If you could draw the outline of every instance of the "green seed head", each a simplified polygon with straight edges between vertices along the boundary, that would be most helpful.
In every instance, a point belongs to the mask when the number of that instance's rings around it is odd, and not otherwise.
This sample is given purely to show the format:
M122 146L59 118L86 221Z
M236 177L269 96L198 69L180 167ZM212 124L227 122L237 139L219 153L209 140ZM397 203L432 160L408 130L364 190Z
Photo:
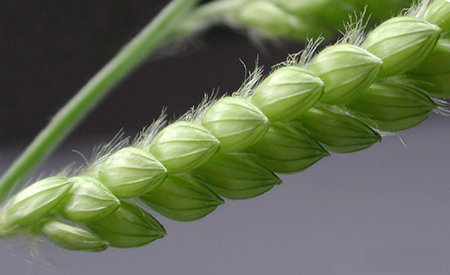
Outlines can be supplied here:
M279 6L284 10L288 11L288 12L302 17L311 15L312 14L316 14L326 9L329 4L335 0L317 0L313 1L295 0L285 1L287 0L270 0L274 3Z
M372 31L366 39L362 46L370 52L381 58L383 62L383 68L380 76L389 76L401 74L417 66L431 51L434 47L441 33L441 29L435 25L423 20L411 17L395 17L383 23Z
M289 66L278 69L272 73L261 83L257 87L251 99L252 103L261 110L270 121L277 121L290 119L302 113L314 105L323 94L323 81L311 73L304 69L296 66Z
M141 149L131 147L127 147L116 152L108 158L101 167L98 173L99 180L116 196L122 198L130 198L147 192L161 184L167 176L167 169L149 153Z
M205 216L217 208L218 205L223 204L223 200L220 198L213 192L196 180L184 175L169 175L162 185L146 194L142 195L139 199L146 204L162 215L171 219L181 221L190 221L199 219Z
M237 97L226 97L219 100L210 107L206 112L201 121L202 125L220 141L221 147L221 152L235 152L240 151L254 143L262 137L268 131L269 120L257 107L245 99Z
M285 12L279 8L275 5L269 2L258 1L254 1L246 4L242 6L239 10L236 15L236 19L242 24L255 29L269 37L273 37L284 36L289 33L292 25L290 16Z
M39 181L29 186L18 193L5 207L2 217L4 226L9 227L22 226L24 227L29 226L46 216L49 215L50 211L58 205L72 187L74 183L63 177L50 177Z
M74 184L73 186L64 199L57 210L60 215L66 219L76 222L87 222L99 219L115 211L120 206L120 201L99 181L93 177L83 176L78 176L70 179Z
M266 135L258 142L246 149L246 151L257 155L256 160L272 171L283 173L292 173L302 171L313 165L316 162L329 154L323 147L305 132L292 124L272 123Z
M49 240L54 244L62 248L69 250L81 251L94 252L101 252L107 249L108 245L108 242L93 234L83 229L65 224L55 220L46 220L41 223L40 228L41 233Z
M417 85L428 93L440 97L450 97L450 38L446 37L447 38L442 37L438 41L432 52L427 57L424 61L420 63L417 67L410 71L408 73L409 78Z
M214 157L206 163L193 171L194 176L200 179L212 190L220 196L231 199L247 199L258 196L270 190L275 184L281 184L281 180L267 168L248 158L241 155L221 154Z
M287 12L276 5L267 1L250 1L241 6L233 18L239 24L255 30L264 36L272 38L287 37L297 39L303 39L308 34L312 36L319 35L324 29L319 27L316 25L310 24L301 20L301 17L297 17Z
M142 246L161 238L165 236L166 232L162 225L154 218L149 214L137 206L133 204L121 201L119 209L113 213L99 220L87 224L88 228L105 240L107 240L112 247L126 248Z
M328 150L337 153L349 153L365 149L371 146L375 143L381 140L380 135L362 122L347 115L318 107L313 107L298 118L301 124L309 133L312 137L321 143Z
M394 11L400 11L407 8L411 5L411 0L364 0L365 1L357 0L345 0L345 2L350 2L355 5L361 10L366 10L365 14L371 14L370 18L378 21L387 19L392 17ZM347 14L349 14L353 11L351 11Z
M380 72L382 67L382 62L380 58L361 48L350 44L338 44L329 47L320 52L312 61L308 68L319 77L325 82L324 94L319 101L329 104L341 104L355 97L373 82Z
M322 25L329 26L342 25L342 21L348 18L348 14L350 14L356 10L356 7L348 0L315 0L311 1L299 0L271 0L269 1L274 2L288 12L300 18L309 18L314 17L314 21L316 25Z
M348 109L355 115L372 126L381 130L390 131L398 131L410 128L418 124L427 118L431 112L436 106L434 102L427 96L418 90L412 87L406 85L389 83L378 83L373 85L358 97L347 104Z
M450 1L448 0L434 0L428 7L425 12L423 16L424 19L429 22L437 25L444 31L450 31Z
M212 157L220 148L220 141L202 126L192 122L182 121L178 121L165 128L160 132L158 134L152 142L149 150L151 154L167 168L169 172L177 173L186 171L200 165Z

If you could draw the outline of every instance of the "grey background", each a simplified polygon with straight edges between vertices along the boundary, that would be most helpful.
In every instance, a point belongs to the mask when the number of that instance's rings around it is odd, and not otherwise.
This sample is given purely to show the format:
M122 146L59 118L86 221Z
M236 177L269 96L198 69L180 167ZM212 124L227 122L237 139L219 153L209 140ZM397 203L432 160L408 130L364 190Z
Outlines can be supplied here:
M98 254L65 251L51 246L45 246L38 251L41 261L32 258L25 238L0 242L0 274L130 274L306 274L311 275L334 274L338 275L419 274L450 275L450 229L449 146L450 129L447 118L434 116L422 124L397 136L386 137L382 142L365 151L344 155L333 155L319 162L304 172L293 175L282 176L284 183L260 197L244 201L228 201L202 220L186 223L172 221L155 214L169 233L166 237L144 247L131 249L110 249ZM70 150L77 150L87 155L100 137L87 137L71 140L50 159L42 169L48 172L72 161L82 162L81 157ZM7 164L19 151L19 147L1 147L0 171L4 170ZM44 264L42 260L47 260L49 264Z
M172 221L155 214L169 233L166 237L144 247L132 249L112 249L96 254L64 251L47 244L41 245L37 252L29 246L34 243L24 238L0 241L0 274L279 274L365 274L450 274L450 231L449 144L450 130L448 117L432 115L427 121L410 130L384 138L382 142L365 151L344 155L333 154L302 173L282 176L284 183L260 197L244 201L228 201L202 220L186 223ZM41 5L12 1L7 4L1 3L5 20L0 23L3 39L0 43L3 52L1 64L2 78L0 126L0 174L4 171L32 138L65 101L95 72L165 4L158 1L129 2L125 1L99 1L96 5L84 0L71 5L48 1ZM201 100L203 94L219 88L221 93L234 91L243 80L244 70L239 58L251 68L258 53L262 64L267 68L283 60L287 54L300 50L302 45L285 43L279 45L269 44L262 48L231 32L221 29L172 47L178 54L161 53L123 83L77 130L72 136L36 173L34 177L56 171L71 162L84 163L77 150L88 157L95 144L112 138L119 129L132 136L158 116L162 106L169 106L168 114L180 114ZM39 259L32 258L31 253L38 253Z

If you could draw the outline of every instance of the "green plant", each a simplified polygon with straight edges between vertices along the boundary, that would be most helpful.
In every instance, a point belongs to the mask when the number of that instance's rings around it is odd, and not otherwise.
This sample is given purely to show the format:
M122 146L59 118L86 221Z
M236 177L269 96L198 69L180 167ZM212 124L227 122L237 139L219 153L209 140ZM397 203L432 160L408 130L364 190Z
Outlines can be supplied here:
M244 199L260 195L280 182L272 171L287 173L302 171L331 152L348 153L369 147L380 139L379 133L365 124L361 120L380 130L398 131L411 127L424 120L437 105L425 93L405 79L385 77L401 76L428 62L437 63L439 68L447 64L440 59L426 58L442 52L433 49L441 38L441 31L448 32L448 19L449 2L437 0L427 8L424 3L403 16L386 21L363 39L359 24L349 30L342 40L315 55L316 44L310 43L309 49L282 64L263 80L258 69L234 96L207 100L175 122L164 128L164 115L131 144L121 143L100 157L78 175L45 179L23 190L5 206L2 218L2 236L19 233L42 234L61 247L77 250L98 251L105 249L105 241L116 247L133 247L145 244L166 235L161 225L134 205L122 200L136 197L163 215L178 220L195 220L207 215L224 201L217 196L234 199ZM93 233L66 225L60 225L59 217L86 225ZM137 226L116 228L111 219L125 221ZM287 157L293 140L297 146L293 158ZM376 99L386 94L391 104L385 107L383 99ZM363 104L373 107L375 111L366 113ZM137 231L149 232L136 239ZM284 31L280 34L290 36L290 32ZM85 246L90 241L94 246ZM446 92L437 92L441 96ZM143 222L142 215L147 217Z

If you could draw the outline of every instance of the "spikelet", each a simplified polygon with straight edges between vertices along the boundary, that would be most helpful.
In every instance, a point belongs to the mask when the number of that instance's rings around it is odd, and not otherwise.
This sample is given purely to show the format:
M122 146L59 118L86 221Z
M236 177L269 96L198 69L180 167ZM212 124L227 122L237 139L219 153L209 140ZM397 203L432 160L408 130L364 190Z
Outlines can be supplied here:
M302 39L309 35L316 36L326 31L327 30L305 20L298 16L295 16L282 8L274 4L267 1L250 1L244 4L235 14L233 18L236 24L252 29L265 37L274 38L285 37L293 39Z
M255 155L255 160L259 162L272 171L280 173L290 173L299 172L304 170L311 166L322 158L330 155L318 142L311 137L303 130L298 127L293 123L272 123L266 135L256 143L245 150Z
M193 176L199 179L214 192L220 196L231 199L249 199L260 195L268 191L278 184L281 184L281 180L271 171L255 161L243 155L237 154L221 154L214 157L203 165L192 171Z
M349 153L362 150L370 147L375 143L381 141L381 136L375 131L362 122L339 111L334 111L319 107L314 107L309 110L297 118L299 123L311 136L322 144L324 148L332 152L339 153Z
M85 222L95 220L114 212L119 207L120 203L118 199L97 179L89 176L78 176L69 179L74 183L73 186L65 196L58 208L57 206L56 212L68 220L76 222Z
M443 32L447 32L450 31L450 20L449 16L450 10L450 2L447 0L434 0L428 7L425 11L422 18L429 22L435 24L441 28Z
M372 85L358 97L346 104L348 109L361 120L375 128L385 131L401 131L412 127L418 124L427 118L432 111L438 106L427 96L419 90L409 85L398 83L377 83Z
M107 159L105 161L98 172L98 178L114 195L120 198L130 198L149 191L157 187L163 182L167 175L167 169L147 151L133 147L126 147L114 153Z
M261 110L268 119L272 122L285 120L296 116L312 107L322 96L324 83L321 79L310 72L297 66L287 66L280 68L273 72L257 86L252 96L251 101L255 106Z
M40 224L39 228L42 235L44 236L54 244L62 248L69 250L81 251L96 252L100 252L106 250L110 244L108 242L96 235L81 228L76 227L54 220L48 219L44 219Z
M381 59L375 55L359 47L348 44L339 44L329 47L320 52L312 61L308 68L320 78L325 83L324 93L320 100L321 102L334 105L343 103L355 97L373 82L379 74L382 68L383 64Z
M164 128L155 138L150 145L149 152L165 166L170 173L178 173L186 171L200 165L212 157L219 149L221 144L217 138L200 125L192 122L182 121L178 121Z
M87 227L103 239L107 241L111 247L125 248L142 246L161 238L165 236L166 234L165 230L161 224L149 214L134 204L122 201L118 210L103 218L89 223L87 223Z
M439 97L450 97L450 37L441 37L438 41L432 52L428 56L427 58L416 67L407 73L409 80L421 88L429 94Z
M381 76L388 76L399 75L417 66L420 62L424 60L434 47L442 30L439 27L424 20L412 17L402 17L393 18L383 23L372 31L361 46L365 49L379 57L383 62L383 66Z
M14 196L10 202L5 206L1 215L1 219L4 226L8 228L19 226L25 227L29 226L38 221L42 218L48 215L51 210L53 210L66 195L75 183L63 177L50 177L39 181L29 186Z
M223 204L223 200L197 180L185 175L169 175L163 184L157 188L147 193L140 196L140 200L144 203L149 206L162 215L171 219L182 221L190 221L202 218L216 209L219 205Z
M269 120L257 107L245 99L238 97L225 97L214 103L205 113L200 123L213 135L220 141L220 152L235 152L240 151L251 145L260 139L267 132L269 125Z

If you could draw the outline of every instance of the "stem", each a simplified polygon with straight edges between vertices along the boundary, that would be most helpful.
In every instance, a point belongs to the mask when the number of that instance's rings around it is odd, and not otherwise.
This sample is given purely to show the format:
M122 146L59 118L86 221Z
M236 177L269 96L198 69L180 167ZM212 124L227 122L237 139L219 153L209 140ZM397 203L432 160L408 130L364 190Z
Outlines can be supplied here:
M145 61L147 57L165 43L174 38L173 31L179 26L177 26L186 15L200 0L173 0L131 41L84 86L53 118L47 126L38 135L22 154L5 173L0 180L0 203L11 192L15 184L26 177L35 167L59 145L64 139L95 107L112 89L115 86L141 64Z

